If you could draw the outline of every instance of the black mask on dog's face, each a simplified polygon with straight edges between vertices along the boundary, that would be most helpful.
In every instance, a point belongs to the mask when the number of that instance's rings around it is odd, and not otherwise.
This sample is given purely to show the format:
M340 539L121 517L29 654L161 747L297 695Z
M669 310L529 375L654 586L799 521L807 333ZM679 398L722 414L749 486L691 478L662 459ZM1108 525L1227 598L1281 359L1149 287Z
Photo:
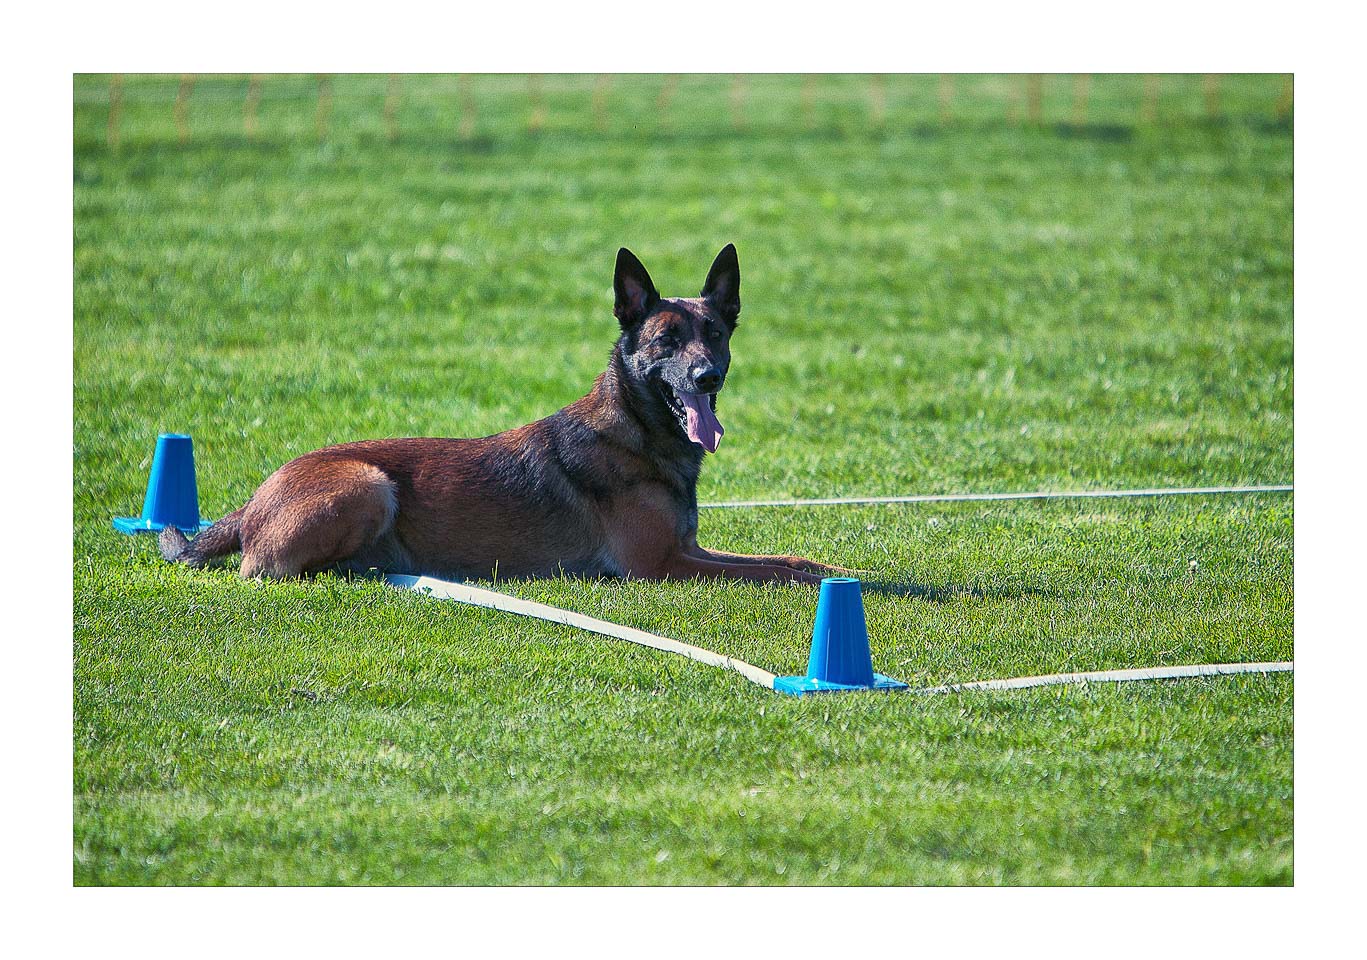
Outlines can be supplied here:
M622 326L622 356L637 381L651 384L659 391L683 434L709 452L715 452L724 431L715 414L717 393L723 388L730 361L729 339L737 324L739 309L739 269L734 246L728 245L716 258L699 297L661 299L643 265L627 248L619 251L614 279L615 301L614 312Z

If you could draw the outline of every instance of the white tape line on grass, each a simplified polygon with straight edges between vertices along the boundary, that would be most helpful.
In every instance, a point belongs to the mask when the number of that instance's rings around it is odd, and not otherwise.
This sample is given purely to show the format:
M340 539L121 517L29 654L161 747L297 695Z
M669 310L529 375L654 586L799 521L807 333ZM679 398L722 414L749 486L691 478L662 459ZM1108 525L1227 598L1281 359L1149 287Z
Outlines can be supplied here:
M808 506L989 501L1104 498L1120 498L1293 492L1293 485L1285 484L1240 486L1136 489L1088 491L940 494L896 496L734 501L699 504L700 508L718 509L724 508Z
M1293 661L1190 665L1058 674L970 682L918 689L913 692L925 694L949 693L974 690L1013 690L1044 686L1081 683L1142 681L1247 674L1264 674L1293 671Z
M491 590L424 576L391 575L384 578L390 585L433 597L530 617L564 625L681 655L706 664L732 670L764 688L773 690L776 675L746 662L679 641L537 602L501 594ZM1050 685L1168 679L1292 671L1292 662L1268 662L1177 666L1060 674L972 682L909 690L917 694L936 694L975 690L1008 690Z
M428 577L390 575L385 578L387 583L400 588L476 606L513 613L564 625L677 654L711 665L733 670L761 686L772 689L775 674L745 662L672 639L536 602L501 594L490 590Z

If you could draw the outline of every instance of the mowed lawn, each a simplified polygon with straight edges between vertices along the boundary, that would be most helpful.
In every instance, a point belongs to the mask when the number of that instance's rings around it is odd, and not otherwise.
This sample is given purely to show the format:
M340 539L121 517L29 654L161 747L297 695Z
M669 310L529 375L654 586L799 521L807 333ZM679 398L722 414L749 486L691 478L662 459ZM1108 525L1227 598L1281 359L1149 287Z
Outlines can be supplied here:
M1213 118L1199 77L1163 77L1154 120L1142 120L1142 78L1093 77L1081 125L1067 78L1048 78L1037 125L1018 78L959 77L945 118L936 77L554 78L405 78L385 126L386 79L336 77L321 108L314 78L264 78L253 138L243 131L246 77L199 77L177 126L177 78L126 78L112 146L108 76L74 81L74 880L79 884L314 883L990 883L1287 884L1293 880L1293 679L1288 675L923 697L864 694L790 700L694 662L563 628L331 577L288 583L241 582L232 567L194 572L160 562L151 538L115 534L110 517L138 512L157 432L194 435L202 512L222 517L283 461L324 444L376 436L483 436L542 417L586 392L614 341L610 271L619 245L633 248L666 295L694 295L723 243L738 245L745 302L720 415L728 436L703 469L701 499L1280 483L1292 481L1292 134L1274 115L1284 77L1223 77ZM702 511L702 542L739 551L793 552L874 571L865 599L876 668L915 684L1130 666L1293 658L1292 496L1254 496ZM670 635L786 674L803 671L817 595L807 587L554 580L502 583L500 589Z

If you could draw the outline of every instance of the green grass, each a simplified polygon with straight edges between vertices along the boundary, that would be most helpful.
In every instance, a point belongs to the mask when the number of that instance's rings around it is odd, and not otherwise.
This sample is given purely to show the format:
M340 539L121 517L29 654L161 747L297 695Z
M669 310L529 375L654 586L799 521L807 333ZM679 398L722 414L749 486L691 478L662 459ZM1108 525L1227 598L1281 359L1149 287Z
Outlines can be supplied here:
M243 78L201 78L191 102L189 143L177 143L174 78L128 78L118 150L107 145L106 77L75 81L74 877L77 883L1291 883L1293 693L1290 676L911 698L865 694L790 701L717 669L565 629L336 579L264 584L161 564L150 539L117 536L109 517L137 511L156 431L194 433L204 513L235 509L280 462L325 443L388 435L483 435L541 417L585 392L612 342L611 263L619 244L633 247L666 295L693 294L722 243L739 246L746 302L721 415L728 439L704 469L701 499L1277 482L1292 480L1292 135L1270 119L1283 77L1225 77L1219 120L1204 120L1199 79L1165 78L1158 123L1138 125L1139 78L1094 78L1087 127L1072 128L1066 83L1048 81L1043 126L1008 123L1011 78L961 78L952 122L940 124L934 78L888 78L884 126L870 128L865 78L822 77L804 114L800 78L752 78L734 129L728 78L684 77L662 117L658 78L616 78L601 131L591 111L593 78L546 78L544 130L530 135L525 79L475 78L476 130L462 138L455 80L407 78L395 144L383 136L384 79L337 78L327 140L317 142L311 80L267 79L256 141L241 134ZM702 541L732 550L794 552L864 568L912 589L865 596L877 667L925 683L1069 670L1292 657L1292 498L1264 497L704 511ZM555 580L502 584L508 591L675 636L784 673L802 671L816 595L791 587Z

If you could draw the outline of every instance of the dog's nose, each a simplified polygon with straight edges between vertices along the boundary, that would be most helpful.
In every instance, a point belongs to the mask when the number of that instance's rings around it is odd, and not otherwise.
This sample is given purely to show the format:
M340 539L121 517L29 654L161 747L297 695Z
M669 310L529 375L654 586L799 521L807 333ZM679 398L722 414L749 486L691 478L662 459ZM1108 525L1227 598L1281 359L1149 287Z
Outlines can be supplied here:
M721 371L716 366L708 366L704 367L695 367L691 372L693 381L700 393L711 393L720 388L723 379Z

